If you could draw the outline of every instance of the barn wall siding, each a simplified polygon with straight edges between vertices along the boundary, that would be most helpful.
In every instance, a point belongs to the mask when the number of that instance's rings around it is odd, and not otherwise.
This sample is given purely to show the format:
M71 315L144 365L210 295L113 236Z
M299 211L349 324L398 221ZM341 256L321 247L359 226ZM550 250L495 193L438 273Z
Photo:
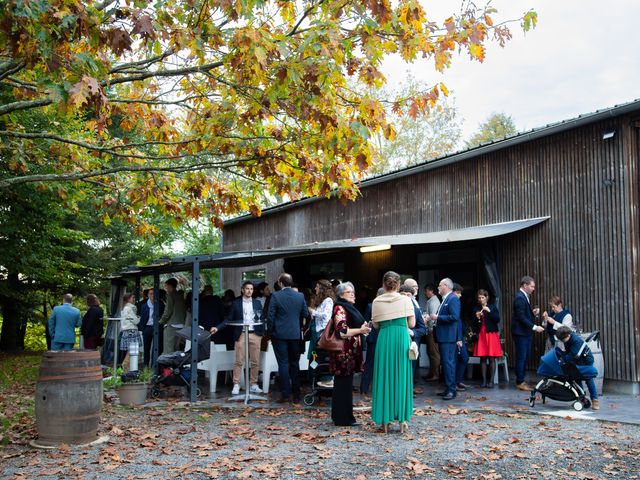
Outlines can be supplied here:
M606 378L616 380L639 382L640 359L637 354L640 343L640 325L638 195L638 131L628 116L616 118L567 131L470 159L363 188L361 200L344 205L334 200L320 200L266 215L262 218L234 223L224 228L225 251L276 247L339 239L448 230L549 215L550 220L538 226L499 239L503 293L503 316L506 338L510 337L510 300L519 287L519 278L526 273L535 277L539 285L532 301L544 310L551 295L559 294L571 309L584 331L599 329L602 333ZM541 335L537 340L534 358L529 366L536 364L543 340ZM602 140L603 132L615 128L615 137ZM508 351L514 356L508 340Z

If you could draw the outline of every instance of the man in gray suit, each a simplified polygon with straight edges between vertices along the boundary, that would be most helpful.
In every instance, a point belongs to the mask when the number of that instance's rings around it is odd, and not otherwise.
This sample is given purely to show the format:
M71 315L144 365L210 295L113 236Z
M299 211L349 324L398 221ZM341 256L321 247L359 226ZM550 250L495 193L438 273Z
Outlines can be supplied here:
M281 392L281 398L277 401L281 403L288 402L291 396L294 403L300 402L299 366L300 350L300 343L302 336L301 319L308 316L308 310L303 294L292 289L293 281L290 274L282 273L279 278L278 282L283 289L271 295L267 317L267 330L272 342L278 366L278 370Z

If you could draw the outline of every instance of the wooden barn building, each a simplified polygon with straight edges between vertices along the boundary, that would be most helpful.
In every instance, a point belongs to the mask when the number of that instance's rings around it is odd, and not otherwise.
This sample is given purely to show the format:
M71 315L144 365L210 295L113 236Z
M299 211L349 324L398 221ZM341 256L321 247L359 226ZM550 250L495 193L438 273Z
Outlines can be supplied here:
M362 182L360 199L345 205L334 199L311 198L266 209L260 218L245 216L226 221L223 233L223 252L288 249L282 258L263 265L224 270L223 287L238 290L242 280L264 278L272 284L283 270L289 272L300 286L309 286L318 278L335 278L353 281L363 303L379 287L383 273L389 269L417 279L421 286L447 276L464 286L463 307L468 315L478 288L486 288L499 303L504 329L505 346L510 358L514 358L510 335L511 303L523 274L534 276L538 285L531 301L547 311L551 295L561 295L583 331L601 330L606 390L640 393L640 307L639 270L640 231L638 222L640 150L640 100L538 129ZM542 334L537 336L530 368L534 368L544 347ZM388 245L386 250L362 252L360 247Z

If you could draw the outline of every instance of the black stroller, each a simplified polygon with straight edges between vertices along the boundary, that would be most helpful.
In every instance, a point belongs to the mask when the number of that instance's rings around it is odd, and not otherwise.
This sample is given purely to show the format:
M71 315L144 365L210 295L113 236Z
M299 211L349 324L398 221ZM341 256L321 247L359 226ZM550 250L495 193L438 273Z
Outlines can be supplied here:
M153 398L157 398L162 394L163 386L186 386L189 394L191 385L191 373L192 349L185 351L178 351L168 354L164 354L159 356L157 361L159 373L152 380L151 394ZM197 334L198 354L198 360L199 362L210 358L210 340L211 334L207 331L200 328ZM186 340L191 340L191 327L186 327L176 332L177 336ZM201 391L199 387L196 393L197 397L201 397Z
M309 366L309 370L311 382L311 391L303 397L303 403L308 406L312 406L322 396L332 397L333 390L332 386L323 386L323 382L319 382L321 378L331 376L329 372L329 365L328 352L323 350L317 350L317 357L313 357L313 359Z
M587 378L594 378L597 374L597 370L591 365L578 365L574 362L565 362L554 348L542 357L537 373L545 378L538 382L530 394L529 403L531 407L535 406L537 392L541 394L543 405L547 397L561 402L572 402L572 406L576 411L580 411L584 408L590 408L591 402L586 396L581 382ZM589 348L586 343L597 339L599 335L599 330L588 336L577 357L586 354Z

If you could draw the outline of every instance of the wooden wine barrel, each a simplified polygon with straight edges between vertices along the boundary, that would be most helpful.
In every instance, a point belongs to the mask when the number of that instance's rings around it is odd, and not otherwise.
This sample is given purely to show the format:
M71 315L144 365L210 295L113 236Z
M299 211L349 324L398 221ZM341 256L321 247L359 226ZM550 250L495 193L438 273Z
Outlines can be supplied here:
M39 445L78 444L86 444L96 440L103 398L102 375L99 351L48 351L43 354L36 386L35 403L36 422Z

